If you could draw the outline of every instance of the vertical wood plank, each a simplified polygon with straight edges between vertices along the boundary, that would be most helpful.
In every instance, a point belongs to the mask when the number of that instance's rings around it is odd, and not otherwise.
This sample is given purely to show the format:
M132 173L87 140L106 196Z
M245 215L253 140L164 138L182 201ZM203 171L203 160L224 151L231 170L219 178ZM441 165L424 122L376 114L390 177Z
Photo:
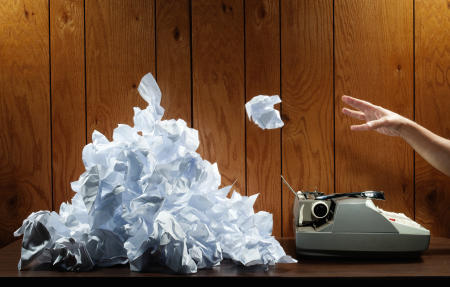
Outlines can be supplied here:
M132 6L127 0L113 1L86 1L85 5L86 31L86 58L87 104L87 121L88 143L94 128L111 138L113 130L119 123L132 125L133 111L134 106L145 108L146 104L137 91L140 80L146 73L151 72L155 77L155 32L154 1L139 0L133 1Z
M245 13L246 24L245 39L246 51L245 55L246 63L246 102L258 95L280 95L280 69L279 0L246 0ZM268 130L263 130L246 118L247 182L247 191L248 195L260 193L255 204L255 211L263 210L273 214L273 236L281 236L281 181L280 177L281 167L281 144L280 129Z
M413 150L399 138L386 136L373 132L351 132L349 126L357 121L340 113L343 107L341 96L345 94L372 102L410 118L413 116L413 6L412 0L390 1L369 0L367 1L351 0L335 1L335 86L335 120L336 192L355 192L367 190L381 190L385 192L386 202L374 202L380 207L387 210L404 213L413 218Z
M281 12L282 84L282 114L285 124L282 130L282 173L293 188L304 190L318 190L325 193L333 193L333 56L333 0L312 1L281 1ZM283 236L293 236L293 215L292 211L294 195L283 185L282 201L283 215Z
M207 0L192 0L192 46L194 127L199 130L200 143L199 152L203 157L211 162L217 162L222 178L222 185L232 184L237 178L235 189L245 195L245 155L244 72L244 55L243 2L236 0L215 1Z
M191 64L190 37L191 33L190 26L190 0L157 0L156 5L156 38L157 66L158 84L163 94L161 104L165 109L164 119L176 119L180 118L186 121L189 127L191 124Z
M420 124L443 137L450 138L450 57L450 23L449 2L445 0L433 1L416 0L415 5L415 100L416 121ZM416 220L431 230L431 235L450 237L450 179L446 176L432 167L421 157L416 153L415 161L416 189Z
M84 4L82 0L51 1L50 11L51 71L52 121L53 187L53 198L54 208L57 212L61 203L70 200L74 194L69 183L77 179L84 170L82 159L82 149L86 143L85 100L84 55Z
M25 1L3 1L0 5L0 109L0 215L1 219L0 230L0 246L4 245L13 239L13 233L30 213L37 210L52 210L51 161L50 98L49 53L49 16L47 0Z

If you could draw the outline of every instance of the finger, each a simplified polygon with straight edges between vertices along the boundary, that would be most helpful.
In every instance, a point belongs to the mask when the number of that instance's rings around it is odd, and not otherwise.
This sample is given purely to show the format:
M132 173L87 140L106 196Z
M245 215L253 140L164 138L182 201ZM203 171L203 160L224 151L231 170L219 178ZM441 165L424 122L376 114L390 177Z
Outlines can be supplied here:
M374 105L372 103L355 98L345 95L342 96L342 101L347 104L351 106L360 110L374 109Z
M344 114L357 119L361 120L365 120L366 118L364 113L359 111L352 110L347 108L343 108L342 111Z
M371 130L371 128L366 122L365 124L355 125L350 126L350 129L353 131L364 131Z

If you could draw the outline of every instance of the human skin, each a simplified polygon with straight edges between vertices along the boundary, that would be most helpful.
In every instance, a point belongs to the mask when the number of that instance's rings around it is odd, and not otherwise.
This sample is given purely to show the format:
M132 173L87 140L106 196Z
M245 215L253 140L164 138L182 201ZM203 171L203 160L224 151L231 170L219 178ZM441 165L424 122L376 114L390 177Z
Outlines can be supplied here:
M418 153L429 163L434 167L450 177L450 140L444 138L435 134L417 123L391 111L363 100L344 95L342 98L342 102L356 109L355 110L344 107L342 113L353 118L364 121L365 123L350 126L351 131L366 131L373 130L382 134L390 136L397 136L402 138Z

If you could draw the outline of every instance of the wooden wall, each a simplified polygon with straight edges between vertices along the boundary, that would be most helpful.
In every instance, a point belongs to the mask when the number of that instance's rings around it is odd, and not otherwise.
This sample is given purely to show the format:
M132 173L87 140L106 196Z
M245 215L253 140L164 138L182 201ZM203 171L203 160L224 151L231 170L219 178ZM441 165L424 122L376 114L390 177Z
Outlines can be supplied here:
M165 118L181 118L199 131L201 144L199 151L205 159L218 163L224 186L237 179L236 189L243 194L260 194L255 209L272 212L274 221L273 235L292 236L292 196L279 180L281 172L296 189L317 190L327 193L368 190L384 190L387 200L376 204L387 210L404 213L430 229L433 236L450 236L450 179L434 169L400 139L369 132L355 133L348 129L353 120L341 115L341 95L346 94L368 100L411 118L444 137L450 137L450 8L447 0L136 0L13 0L0 3L0 246L12 240L12 233L31 212L43 209L59 210L59 205L73 196L70 185L84 170L81 158L82 147L91 141L90 135L95 128L109 137L118 123L132 123L132 106L146 107L144 101L138 96L137 87L142 76L149 71L155 75L163 93L162 104L166 110ZM286 126L275 130L261 130L248 120L244 108L245 102L259 94L280 95L283 101L279 108Z

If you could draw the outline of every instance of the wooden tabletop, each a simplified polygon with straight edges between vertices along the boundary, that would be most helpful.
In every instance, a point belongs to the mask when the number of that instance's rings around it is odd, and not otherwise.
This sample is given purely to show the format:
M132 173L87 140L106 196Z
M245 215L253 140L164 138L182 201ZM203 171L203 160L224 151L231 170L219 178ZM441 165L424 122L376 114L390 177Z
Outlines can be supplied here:
M295 264L277 264L266 270L261 267L246 268L226 260L222 261L221 265L208 270L201 270L195 274L189 275L178 275L160 268L148 273L131 272L128 265L124 265L107 268L102 268L87 272L30 271L17 271L17 265L20 255L20 239L0 249L0 277L166 277L170 276L207 277L275 277L318 278L413 278L421 279L426 278L450 278L450 238L436 238L432 236L429 249L418 258L400 259L354 259L346 258L324 259L299 257L295 256L295 243L293 238L279 240L286 253L296 257L299 262Z

